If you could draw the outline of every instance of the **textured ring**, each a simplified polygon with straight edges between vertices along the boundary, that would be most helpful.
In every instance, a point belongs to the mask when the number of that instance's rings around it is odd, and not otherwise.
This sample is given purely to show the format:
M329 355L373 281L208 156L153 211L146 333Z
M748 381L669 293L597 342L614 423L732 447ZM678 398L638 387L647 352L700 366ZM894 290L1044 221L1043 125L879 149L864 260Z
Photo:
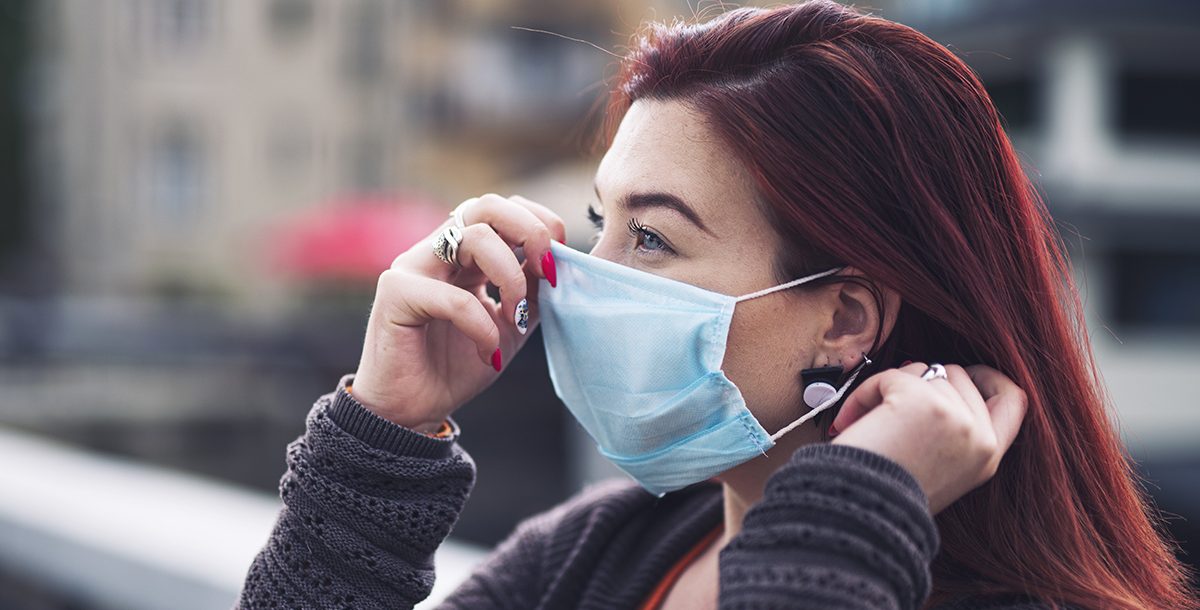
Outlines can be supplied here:
M433 249L434 253L440 260L457 268L461 265L458 261L458 251L463 239L463 233L457 226L450 226L439 233L433 242Z
M948 374L943 364L933 363L928 366L925 372L921 375L921 379L928 381L936 379L948 379Z

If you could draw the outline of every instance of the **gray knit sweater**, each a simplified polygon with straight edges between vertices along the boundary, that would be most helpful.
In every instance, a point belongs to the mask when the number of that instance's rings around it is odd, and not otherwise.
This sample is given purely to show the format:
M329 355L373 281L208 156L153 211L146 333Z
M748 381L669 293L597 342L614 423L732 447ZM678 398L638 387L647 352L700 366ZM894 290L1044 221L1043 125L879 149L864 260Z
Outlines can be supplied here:
M407 608L427 597L433 584L432 556L453 526L473 486L475 464L457 443L458 429L446 440L428 437L378 418L345 392L346 377L335 393L321 397L309 414L306 434L287 447L288 469L279 486L284 504L270 539L250 567L240 599L239 608ZM742 530L720 554L720 608L917 609L930 591L929 565L938 547L938 535L920 487L901 466L877 454L847 446L820 444L802 448L769 480L764 497L746 516ZM620 481L591 488L552 510L523 522L443 605L447 608L477 609L638 608L673 564L723 520L720 489L703 483L657 498L631 483ZM1022 599L966 599L948 608L1034 609L1044 607Z

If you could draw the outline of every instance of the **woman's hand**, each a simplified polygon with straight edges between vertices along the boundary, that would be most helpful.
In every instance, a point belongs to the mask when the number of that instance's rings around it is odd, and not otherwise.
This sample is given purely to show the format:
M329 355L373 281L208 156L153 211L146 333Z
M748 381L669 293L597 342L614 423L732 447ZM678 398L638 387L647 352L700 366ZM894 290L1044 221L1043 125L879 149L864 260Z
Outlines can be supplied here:
M915 478L925 492L932 512L937 513L994 475L1002 457L1014 440L1026 411L1026 393L996 369L981 365L968 366L946 365L948 379L921 380L920 376L928 366L923 363L912 363L900 368L884 371L868 378L849 396L833 423L832 429L837 435L833 443L855 446L881 454L906 468Z
M465 228L458 252L459 270L435 257L431 240L453 221L449 221L395 259L390 269L381 274L367 328L362 356L353 384L353 395L372 412L401 425L425 432L436 430L447 416L494 381L505 359L511 359L524 343L526 335L519 331L514 319L519 302L527 298L530 330L536 325L536 293L539 277L555 283L554 264L550 249L550 239L565 240L562 218L543 206L521 198L490 194L464 202L461 207ZM499 288L499 304L485 293L488 281ZM513 248L521 246L525 259L523 266Z

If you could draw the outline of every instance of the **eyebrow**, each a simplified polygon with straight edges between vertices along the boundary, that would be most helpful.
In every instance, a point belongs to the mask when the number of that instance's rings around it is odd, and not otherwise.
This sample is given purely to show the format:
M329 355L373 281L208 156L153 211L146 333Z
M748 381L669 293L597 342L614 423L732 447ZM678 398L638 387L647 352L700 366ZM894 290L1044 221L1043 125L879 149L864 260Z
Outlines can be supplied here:
M620 203L629 210L635 210L659 207L673 210L681 215L701 230L711 236L717 237L700 218L698 214L680 198L670 193L654 191L650 192L632 193L621 198ZM594 188L597 198L600 198L598 185L594 183Z

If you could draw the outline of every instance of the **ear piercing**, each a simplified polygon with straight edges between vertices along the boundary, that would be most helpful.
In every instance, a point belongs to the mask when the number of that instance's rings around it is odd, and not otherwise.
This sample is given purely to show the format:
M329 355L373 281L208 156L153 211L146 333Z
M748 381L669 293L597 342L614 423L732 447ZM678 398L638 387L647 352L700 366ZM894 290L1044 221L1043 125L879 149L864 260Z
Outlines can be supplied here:
M844 373L844 368L839 365L828 365L821 367L801 370L801 380L804 387L803 394L803 400L808 407L815 408L823 404L838 393L837 385ZM856 367L855 376L863 368L873 362L863 353L863 362Z

